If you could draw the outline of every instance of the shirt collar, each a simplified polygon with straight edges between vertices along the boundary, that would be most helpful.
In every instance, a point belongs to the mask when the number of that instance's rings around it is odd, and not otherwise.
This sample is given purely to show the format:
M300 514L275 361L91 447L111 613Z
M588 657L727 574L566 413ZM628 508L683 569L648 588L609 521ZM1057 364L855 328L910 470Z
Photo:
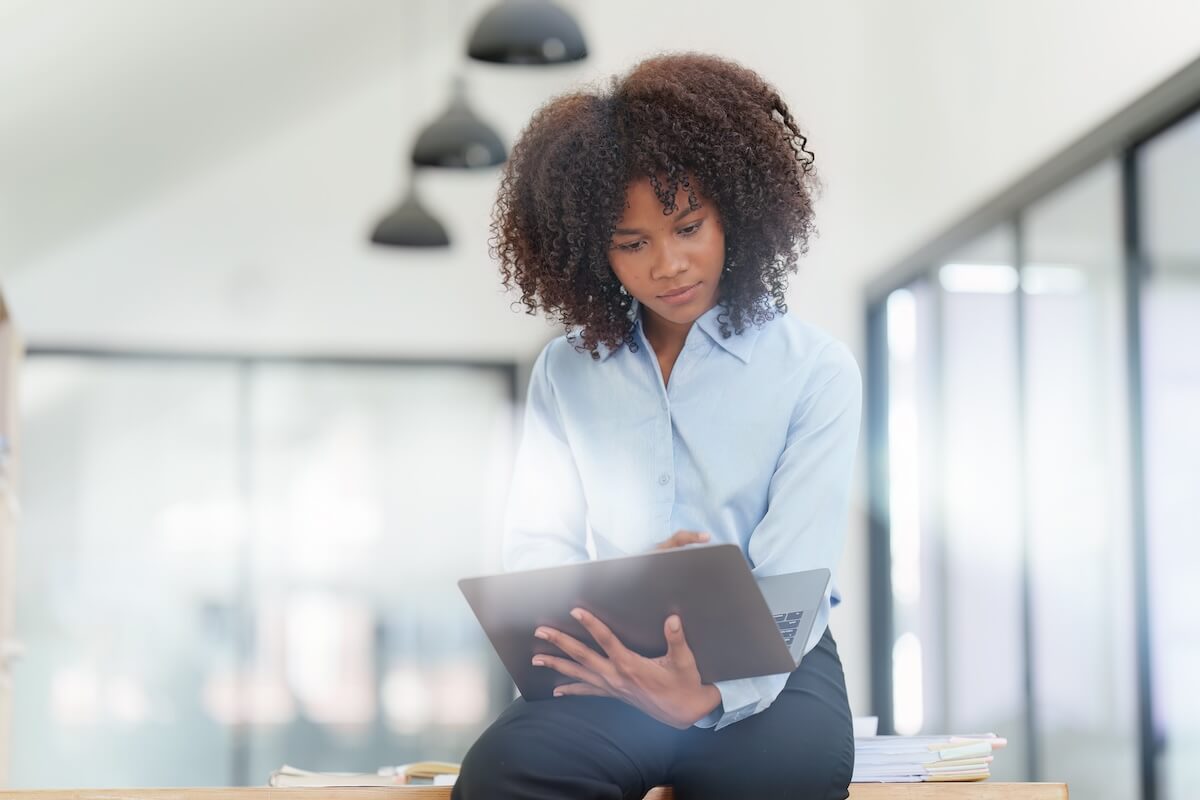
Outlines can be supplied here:
M719 318L726 310L719 303L703 315L697 320L696 325L717 344L744 363L749 363L754 346L760 332L760 328L752 324L740 333L731 333L727 339L721 332Z
M724 306L717 304L700 317L695 324L716 344L745 363L749 363L759 331L758 326L750 325L741 334L733 333L727 338L721 334L719 318L724 311ZM636 299L632 301L629 317L633 324L632 335L644 341L640 304ZM607 360L614 351L601 342L597 347L601 362Z

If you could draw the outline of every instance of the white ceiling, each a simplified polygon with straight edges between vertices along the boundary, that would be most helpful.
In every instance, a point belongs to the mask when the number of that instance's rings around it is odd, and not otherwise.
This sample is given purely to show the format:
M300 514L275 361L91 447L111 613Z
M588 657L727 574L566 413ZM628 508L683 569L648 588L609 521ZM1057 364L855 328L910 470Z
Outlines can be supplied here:
M400 195L404 155L418 129L443 108L453 73L465 74L473 106L511 142L537 105L579 83L613 73L659 47L708 49L743 58L758 50L752 38L727 35L743 14L720 0L704 0L686 9L628 3L600 5L562 0L582 20L593 54L581 65L545 69L469 64L462 54L468 29L490 0L383 0L220 0L212 2L145 0L51 0L11 3L0 2L0 225L0 275L19 323L37 345L350 352L525 357L555 330L512 310L487 253L487 224L497 173L421 176L424 199L450 228L456 246L448 253L407 253L370 248L365 239L371 224ZM834 41L790 53L791 30L777 29L774 62L806 73L830 61ZM840 94L827 82L809 98L815 106ZM770 2L758 8L796 13L791 4Z
M510 140L534 106L581 74L570 67L542 74L468 65L461 54L467 31L488 0L339 0L217 0L213 2L142 0L51 0L5 4L0 2L0 201L0 273L17 319L34 343L53 346L491 355L508 358L538 345L553 329L511 311L488 260L485 237L496 173L428 176L426 194L457 239L452 252L415 254L371 248L365 238L373 220L399 197L406 151L420 126L442 110L454 72L466 73L478 107ZM428 300L457 284L449 297L471 317L471 324L444 330Z
M0 254L3 275L21 267L62 242L75 238L283 128L375 76L401 67L442 36L448 17L445 4L388 0L205 0L0 0L0 216L3 226Z

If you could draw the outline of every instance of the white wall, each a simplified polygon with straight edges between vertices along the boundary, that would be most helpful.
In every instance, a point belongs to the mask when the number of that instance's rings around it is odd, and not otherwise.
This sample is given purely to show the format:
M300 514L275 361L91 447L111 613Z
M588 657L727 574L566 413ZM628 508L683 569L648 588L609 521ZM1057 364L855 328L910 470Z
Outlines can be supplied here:
M258 0L239 19L235 37L220 22L231 6L173 5L150 25L69 25L87 6L48 0L0 17L0 44L14 27L39 30L44 40L36 60L0 59L7 110L0 110L0 135L23 146L0 155L0 220L8 239L0 270L14 314L32 343L168 348L529 357L554 330L510 310L486 255L485 224L496 176L432 176L423 186L427 203L446 219L459 246L440 256L374 251L363 241L371 223L399 193L398 166L416 128L440 109L466 21L484 2L400 4L370 0L335 5ZM1041 160L1200 54L1200 4L1178 0L1127 3L1116 0L862 0L786 2L589 3L569 2L586 26L595 57L582 66L544 72L468 66L476 108L510 138L541 99L576 82L610 73L655 50L696 48L734 57L758 69L780 87L810 137L827 188L820 205L821 232L789 295L794 309L862 350L861 290L865 281ZM842 583L847 601L835 619L855 711L868 710L864 494L860 479ZM148 0L109 0L135 21L152 12ZM32 65L56 80L19 80L11 71ZM207 114L170 101L182 85ZM138 168L123 182L122 160Z

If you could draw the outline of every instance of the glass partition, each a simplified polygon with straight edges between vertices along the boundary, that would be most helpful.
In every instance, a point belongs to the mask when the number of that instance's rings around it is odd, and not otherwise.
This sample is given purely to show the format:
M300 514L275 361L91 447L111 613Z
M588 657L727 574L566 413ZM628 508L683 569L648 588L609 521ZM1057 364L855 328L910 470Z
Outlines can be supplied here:
M944 719L942 659L938 656L943 652L942 545L940 507L939 389L938 374L940 306L938 286L926 279L892 293L886 302L888 365L888 427L890 535L890 554L893 616L892 667L893 724L898 733L913 734L936 726Z
M512 377L504 367L35 356L28 358L24 379L24 514L20 531L17 633L29 650L16 669L11 783L15 787L260 785L283 762L321 770L372 770L381 765L430 758L457 760L512 692L510 684L454 584L458 577L498 569L498 529L512 447Z
M991 731L1009 738L1009 746L992 766L996 779L1021 779L1026 775L1025 650L1023 627L1023 553L1020 480L1020 438L1016 292L1018 284L1014 231L1007 224L992 231L942 261L937 271L942 307L941 327L944 551L943 576L944 652L944 717L939 728L952 734Z
M1149 601L1150 607L1157 770L1163 798L1177 800L1192 796L1200 779L1200 694L1194 685L1200 672L1200 616L1196 611L1196 576L1200 570L1200 513L1197 490L1200 484L1200 225L1196 221L1200 198L1200 114L1196 114L1147 143L1139 154L1142 243L1145 260L1141 304L1143 426L1145 471Z
M873 698L898 733L994 731L1010 739L992 766L999 779L1068 781L1073 796L1175 800L1192 796L1200 780L1200 614L1196 614L1195 576L1200 570L1200 216L1200 63L1196 61L974 210L868 288L868 431L872 576L889 590L872 600Z
M233 603L239 551L246 532L235 478L238 377L228 366L100 359L30 357L22 379L23 464L16 626L27 652L15 666L10 785L17 787L204 785L228 783L233 763L233 731L210 713L206 688L211 675L231 668L237 657L231 631L238 612Z
M891 655L894 727L899 734L993 732L1008 737L1011 744L994 766L995 776L1016 780L1026 776L1026 726L1023 567L1020 460L1015 235L1011 226L1002 226L970 243L932 269L929 277L891 293L886 300L888 373L889 528L894 640Z
M263 776L286 761L318 769L371 771L384 764L425 759L459 760L494 712L494 670L503 670L456 586L458 578L498 570L499 524L512 419L506 380L497 371L410 367L402 371L372 366L267 365L255 366L251 378L250 441L254 544L250 558L255 649L246 676L264 697L287 699L279 708L262 708L252 739L249 777Z
M1138 794L1137 687L1129 477L1127 381L1125 354L1119 163L1107 161L1031 207L1023 214L1024 258L1021 275L1025 384L1025 479L1029 541L1030 625L1034 716L1040 776L1070 782L1072 793L1088 798L1119 800Z

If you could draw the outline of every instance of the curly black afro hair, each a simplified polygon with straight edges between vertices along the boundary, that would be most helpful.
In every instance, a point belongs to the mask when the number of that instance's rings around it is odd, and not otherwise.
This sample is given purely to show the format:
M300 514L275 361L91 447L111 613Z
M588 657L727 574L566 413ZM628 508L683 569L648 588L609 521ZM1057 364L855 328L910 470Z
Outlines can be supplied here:
M577 348L598 357L597 346L633 348L630 296L623 294L607 259L612 233L623 213L627 186L636 179L649 177L666 215L674 212L677 189L685 189L693 206L697 189L717 205L726 236L725 270L720 285L720 330L727 337L786 312L784 296L787 279L814 233L812 201L818 185L807 141L778 92L753 71L729 61L700 53L652 57L613 81L608 91L583 91L555 98L537 111L515 145L505 167L491 223L491 253L499 260L504 286L521 290L520 302L531 315L541 309L566 325Z

